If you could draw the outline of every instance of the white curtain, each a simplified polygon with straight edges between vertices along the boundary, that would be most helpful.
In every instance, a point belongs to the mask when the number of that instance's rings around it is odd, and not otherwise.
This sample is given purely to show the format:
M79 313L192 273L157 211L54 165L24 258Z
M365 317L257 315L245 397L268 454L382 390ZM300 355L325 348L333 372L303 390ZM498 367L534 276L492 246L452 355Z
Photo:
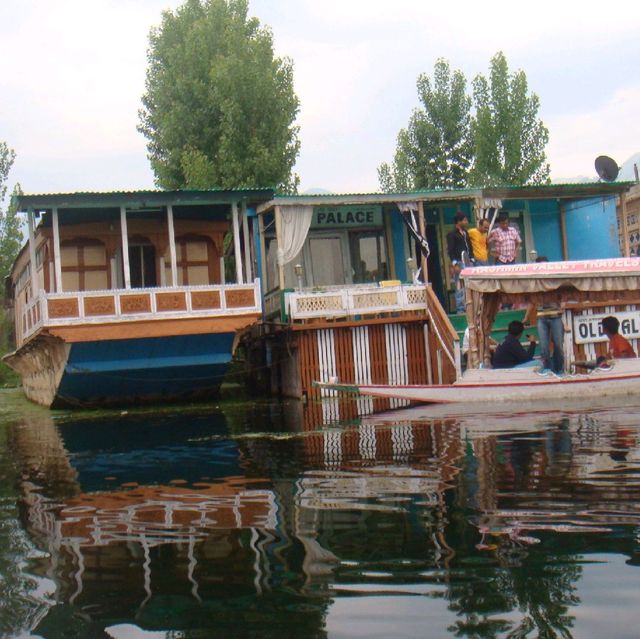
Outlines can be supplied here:
M498 212L502 207L501 199L483 198L477 211L477 217L479 218L488 219L490 223L489 232L493 229Z
M298 254L302 248L308 233L312 218L313 210L313 206L304 206L294 205L294 206L281 206L282 229L278 252L278 264L283 265L292 261Z

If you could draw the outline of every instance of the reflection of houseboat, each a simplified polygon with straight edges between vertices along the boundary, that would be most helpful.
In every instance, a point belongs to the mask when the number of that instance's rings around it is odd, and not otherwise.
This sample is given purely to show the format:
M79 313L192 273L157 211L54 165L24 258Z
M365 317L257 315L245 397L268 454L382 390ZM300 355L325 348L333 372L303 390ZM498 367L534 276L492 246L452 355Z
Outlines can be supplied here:
M269 369L270 377L263 382L291 397L318 397L328 392L314 388L311 381L336 378L349 383L386 385L449 384L460 375L459 338L467 323L446 313L454 311L453 290L446 253L446 233L452 229L455 212L465 212L472 225L478 216L492 216L499 208L509 212L512 225L519 227L523 243L519 261L526 262L535 254L547 256L551 261L618 257L620 253L616 232L616 198L623 200L628 184L586 184L476 189L389 194L280 196L257 207L261 243L260 250L266 322L256 330L249 346L254 375ZM414 211L414 224L429 243L429 257L424 259L401 211ZM427 274L428 288L412 276L417 267Z
M32 400L45 405L85 405L103 403L125 403L209 396L217 390L230 359L237 334L260 318L259 284L253 273L249 218L251 208L268 197L271 191L232 191L81 193L65 195L23 195L18 198L19 210L28 213L29 241L16 260L8 283L16 320L16 350L4 360L21 374L25 391ZM234 283L224 283L224 237L232 229L236 271Z

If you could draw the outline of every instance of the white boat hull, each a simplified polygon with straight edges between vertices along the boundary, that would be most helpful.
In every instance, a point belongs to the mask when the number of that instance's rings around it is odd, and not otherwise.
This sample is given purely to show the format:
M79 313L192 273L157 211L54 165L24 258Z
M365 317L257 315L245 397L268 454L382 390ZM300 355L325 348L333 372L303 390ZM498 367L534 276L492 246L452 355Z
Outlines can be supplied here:
M540 373L538 368L508 369L480 369L467 371L460 380L450 385L366 385L318 384L321 388L383 398L394 398L423 403L493 403L566 399L634 395L640 393L640 359L615 361L609 369L597 369L588 374L558 376L551 373Z

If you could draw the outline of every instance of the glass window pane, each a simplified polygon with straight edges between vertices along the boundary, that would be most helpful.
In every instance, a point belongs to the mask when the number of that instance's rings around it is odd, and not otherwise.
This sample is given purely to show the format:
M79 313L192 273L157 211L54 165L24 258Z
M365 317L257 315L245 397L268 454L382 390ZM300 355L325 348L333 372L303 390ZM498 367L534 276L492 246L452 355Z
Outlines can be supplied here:
M389 275L384 238L382 231L378 232L356 233L350 234L350 244L351 248L354 279L354 283L360 283L373 282L388 279Z
M104 290L108 288L107 275L106 271L85 271L84 276L84 290Z
M63 267L68 266L78 266L78 250L77 246L61 246L61 264Z
M207 285L209 284L208 277L208 266L189 266L188 269L188 278L190 286Z
M321 286L345 284L346 280L343 265L343 260L341 242L339 238L316 238L309 241L313 275L313 282L315 286Z
M106 264L106 254L105 247L101 245L87 245L83 247L84 253L84 264L88 266L102 266Z

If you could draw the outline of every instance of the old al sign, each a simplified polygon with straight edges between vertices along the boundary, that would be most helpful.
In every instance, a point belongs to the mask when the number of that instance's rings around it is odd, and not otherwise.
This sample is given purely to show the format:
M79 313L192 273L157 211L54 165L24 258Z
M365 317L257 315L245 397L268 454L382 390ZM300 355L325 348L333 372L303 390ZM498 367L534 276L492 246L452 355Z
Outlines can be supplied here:
M574 340L576 344L603 342L608 340L602 329L601 320L610 315L615 316L620 322L620 326L619 333L629 339L633 339L640 338L640 311L628 311L626 312L621 312L587 315L574 316Z

